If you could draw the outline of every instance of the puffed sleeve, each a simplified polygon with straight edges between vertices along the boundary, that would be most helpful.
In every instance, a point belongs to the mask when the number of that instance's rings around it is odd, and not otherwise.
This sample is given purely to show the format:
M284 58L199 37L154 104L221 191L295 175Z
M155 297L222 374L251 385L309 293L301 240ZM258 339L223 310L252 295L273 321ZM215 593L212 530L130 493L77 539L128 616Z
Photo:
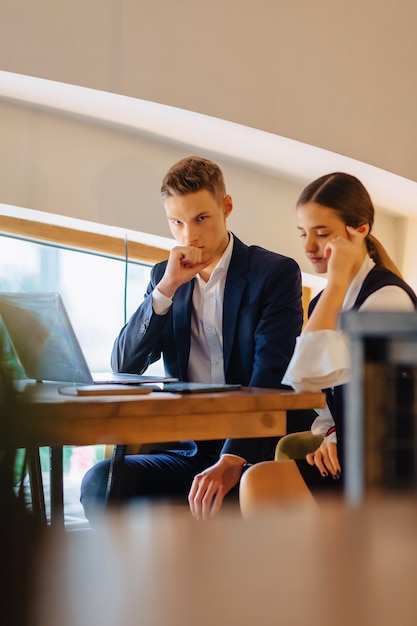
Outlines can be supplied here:
M337 330L320 330L306 333L297 338L294 352L282 381L283 384L293 387L297 391L317 391L347 383L350 379L350 348L348 336Z

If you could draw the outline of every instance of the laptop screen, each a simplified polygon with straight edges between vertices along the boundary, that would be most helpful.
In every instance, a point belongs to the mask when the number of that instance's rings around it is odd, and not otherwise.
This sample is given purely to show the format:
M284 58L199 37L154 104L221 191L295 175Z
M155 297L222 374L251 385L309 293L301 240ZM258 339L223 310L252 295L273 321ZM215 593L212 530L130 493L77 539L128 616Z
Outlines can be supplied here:
M26 379L27 377L9 335L1 314L0 316L0 339L2 364L14 379Z
M32 293L13 292L9 293L0 293L0 313L19 360L28 378L36 380L83 383L92 384L92 377L60 296L58 293Z

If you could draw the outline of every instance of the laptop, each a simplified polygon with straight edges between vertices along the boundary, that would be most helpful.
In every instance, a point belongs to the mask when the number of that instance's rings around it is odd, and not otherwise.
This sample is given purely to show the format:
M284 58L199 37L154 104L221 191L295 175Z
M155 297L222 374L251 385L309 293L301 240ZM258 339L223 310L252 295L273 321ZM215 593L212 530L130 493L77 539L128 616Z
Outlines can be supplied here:
M21 378L32 379L38 381L46 381L76 383L88 385L97 384L104 385L113 384L136 385L146 383L153 383L177 381L177 378L120 373L92 373L88 365L61 297L59 293L43 293L12 292L8 293L0 293L0 314L3 326L3 334L6 339L7 353L6 358L13 354L14 368Z

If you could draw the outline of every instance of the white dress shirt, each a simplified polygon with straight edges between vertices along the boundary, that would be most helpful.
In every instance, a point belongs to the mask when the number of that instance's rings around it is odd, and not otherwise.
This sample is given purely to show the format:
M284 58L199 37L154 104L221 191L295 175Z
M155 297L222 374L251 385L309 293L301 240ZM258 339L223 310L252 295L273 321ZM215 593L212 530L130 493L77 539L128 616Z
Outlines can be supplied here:
M233 249L233 235L229 232L229 243L207 282L203 280L199 274L196 275L193 293L193 304L191 318L191 340L188 367L188 381L195 382L225 383L224 368L222 323L223 313L224 289ZM172 304L172 299L165 297L156 287L152 293L153 308L155 313L161 315L165 314ZM220 456L242 458L231 454L224 454Z
M233 249L233 235L229 232L229 243L222 256L211 274L210 279L206 282L197 274L193 291L193 305L191 319L191 342L188 369L188 379L192 382L225 383L223 352L223 343L222 326L224 289ZM172 299L162 295L156 287L152 294L152 300L154 312L159 315L165 314L172 304Z

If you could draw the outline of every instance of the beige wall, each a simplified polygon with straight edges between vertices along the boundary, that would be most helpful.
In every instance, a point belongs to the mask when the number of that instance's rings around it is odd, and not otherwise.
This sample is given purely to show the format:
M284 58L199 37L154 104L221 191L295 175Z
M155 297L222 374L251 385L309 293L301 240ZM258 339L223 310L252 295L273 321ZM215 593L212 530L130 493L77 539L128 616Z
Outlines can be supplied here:
M208 3L197 0L71 0L19 0L2 6L0 25L0 49L1 69L101 89L176 106L230 120L325 148L378 166L416 181L417 126L414 122L417 108L416 36L417 4L414 0L290 0L256 0L212 0Z
M414 0L316 0L277 1L213 0L208 4L194 0L151 0L72 0L21 0L2 7L0 26L0 49L1 69L128 95L212 115L329 149L416 180L417 126L414 122L417 108L416 38L417 4ZM191 152L187 149L90 121L0 101L0 202L168 236L158 191L162 175L173 161ZM295 233L293 207L303 183L266 174L201 150L222 165L236 208L230 220L231 228L248 243L257 243L296 257L304 271L310 271ZM395 217L378 208L375 231L415 286L413 236L417 229L412 218Z
M81 119L8 103L0 103L0 134L3 139L0 143L0 188L1 202L9 204L163 236L170 236L159 194L161 180L169 166L178 159L190 154L189 150L101 124L88 123ZM303 185L257 171L200 150L201 154L215 159L223 169L228 189L234 200L234 211L229 219L230 228L248 244L257 244L296 258L304 272L311 272L311 267L305 258L295 227L294 206ZM379 236L398 264L402 263L402 228L405 220L378 209L374 233Z

